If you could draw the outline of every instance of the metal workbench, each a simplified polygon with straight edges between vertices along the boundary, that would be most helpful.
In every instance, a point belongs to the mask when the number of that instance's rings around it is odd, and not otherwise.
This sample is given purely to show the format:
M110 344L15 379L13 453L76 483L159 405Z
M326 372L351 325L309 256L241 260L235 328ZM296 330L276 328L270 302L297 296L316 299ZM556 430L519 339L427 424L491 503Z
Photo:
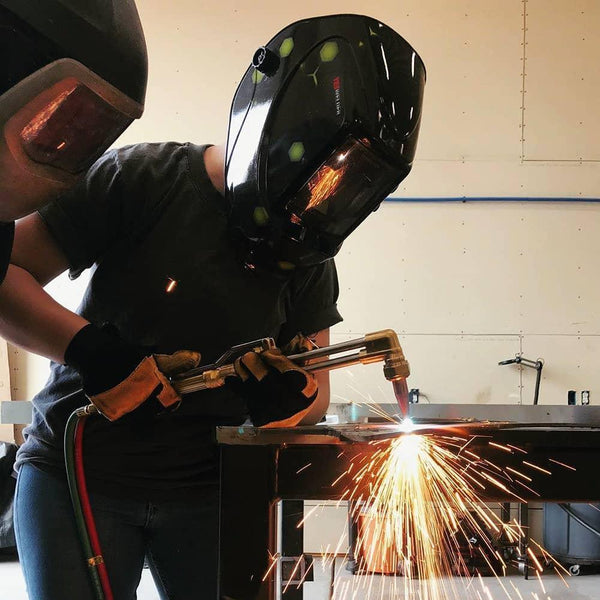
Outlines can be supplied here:
M347 486L343 475L356 455L375 452L373 442L402 434L394 424L368 422L369 418L357 406L343 405L337 409L339 419L350 417L359 423L337 424L333 423L288 429L258 429L251 427L219 427L216 433L221 455L221 495L220 596L244 600L253 598L270 599L275 597L275 568L263 580L272 556L276 555L278 544L277 523L281 520L279 500L340 500ZM527 451L527 460L540 466L551 466L552 476L532 470L531 494L524 488L518 492L524 501L586 502L600 500L599 468L600 456L600 412L597 407L556 407L557 415L548 407L510 407L496 408L505 420L493 422L476 420L471 417L448 419L445 414L428 415L426 431L443 424L445 431L472 437L469 448L484 459L489 458L502 467L520 468L523 453L500 451L489 443L514 446ZM481 495L483 501L515 502L515 497L491 485ZM536 412L519 422L510 422L511 408L516 410L535 408ZM413 410L413 418L419 423L418 410ZM557 467L557 462L569 465L570 469Z

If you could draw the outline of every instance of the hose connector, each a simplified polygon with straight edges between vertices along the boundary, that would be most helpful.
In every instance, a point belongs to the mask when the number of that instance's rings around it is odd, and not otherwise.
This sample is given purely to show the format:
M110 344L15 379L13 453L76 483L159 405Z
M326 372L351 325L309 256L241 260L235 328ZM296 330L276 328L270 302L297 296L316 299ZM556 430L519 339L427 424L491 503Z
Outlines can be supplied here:
M100 414L99 409L92 403L84 406L76 409L75 413L78 418L86 417L95 414Z
M383 356L384 364L384 376L389 381L393 381L401 379L406 379L410 374L410 369L409 364L405 357L396 333L393 329L386 329L371 333L365 335L365 347L368 355L372 356L374 360L381 360L377 357Z
M392 352L385 360L383 370L385 378L389 381L394 381L408 378L410 374L410 369L408 361L405 358L402 352Z

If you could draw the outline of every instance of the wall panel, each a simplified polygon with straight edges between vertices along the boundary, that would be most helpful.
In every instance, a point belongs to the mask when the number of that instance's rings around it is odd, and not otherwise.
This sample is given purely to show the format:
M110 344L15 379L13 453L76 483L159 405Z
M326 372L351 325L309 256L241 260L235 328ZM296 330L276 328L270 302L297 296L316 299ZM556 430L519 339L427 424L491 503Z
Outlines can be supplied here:
M543 160L600 161L600 154L597 141L597 132L600 127L600 116L596 107L600 86L598 30L600 26L600 4L594 0L527 0L527 33L525 94L525 134L524 155L526 160Z

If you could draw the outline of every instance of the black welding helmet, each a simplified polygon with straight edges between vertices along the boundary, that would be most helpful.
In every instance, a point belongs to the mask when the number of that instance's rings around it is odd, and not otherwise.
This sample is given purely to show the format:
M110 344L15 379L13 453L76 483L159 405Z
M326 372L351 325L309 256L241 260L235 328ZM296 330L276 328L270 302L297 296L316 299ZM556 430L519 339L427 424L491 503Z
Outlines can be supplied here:
M144 37L134 0L0 0L0 153L0 220L4 214L3 197L23 197L19 211L24 215L49 199L53 191L68 187L110 146L132 121L142 115L147 81L147 57Z
M414 156L420 122L426 69L415 50L391 28L372 18L355 15L333 15L302 20L287 27L257 51L236 92L231 109L225 162L226 192L232 225L245 245L245 261L250 266L266 262L285 268L314 265L335 256L344 240L398 185L410 171Z

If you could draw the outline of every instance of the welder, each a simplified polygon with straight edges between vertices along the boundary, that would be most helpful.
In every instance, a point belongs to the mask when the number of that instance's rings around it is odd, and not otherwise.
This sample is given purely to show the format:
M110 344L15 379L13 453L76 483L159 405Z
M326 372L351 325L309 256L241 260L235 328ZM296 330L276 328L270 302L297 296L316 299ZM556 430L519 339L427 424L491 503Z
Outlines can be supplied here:
M12 244L15 220L32 212L71 188L94 161L116 140L132 121L142 116L147 82L147 58L144 37L134 0L49 0L43 3L18 0L0 0L0 195L0 282L4 278Z
M68 2L53 0L41 4L16 0L0 0L0 45L3 57L0 78L0 281L7 279L3 287L12 289L12 302L26 314L31 307L19 297L26 275L15 267L8 268L14 233L14 220L27 215L73 188L99 156L143 113L148 71L145 39L134 0L72 0ZM161 398L167 405L179 399L162 375L196 363L198 355L186 353L176 356L145 360L137 374L146 373L144 386L137 386L137 394L144 401L157 385L165 385ZM54 326L48 333L49 341L43 345L23 346L55 360L85 323L73 319L61 325L51 319ZM122 368L119 360L117 382L127 377L140 360L132 359L131 367ZM12 336L18 342L19 333Z
M300 21L285 28L255 53L233 99L226 147L177 143L139 144L106 152L87 172L82 182L48 206L18 223L11 267L22 270L21 294L30 304L27 314L0 288L0 333L22 345L55 357L49 384L34 399L34 419L18 457L17 538L30 595L37 598L91 598L90 585L75 530L62 467L62 435L67 415L91 400L106 418L90 419L84 440L84 460L105 563L117 598L134 598L145 555L163 598L216 597L218 454L213 439L214 425L237 425L249 418L258 426L290 425L320 418L322 391L309 373L291 363L279 350L245 354L236 361L237 377L229 385L188 395L182 403L162 396L169 381L157 381L157 394L146 401L126 375L147 359L187 347L199 351L207 364L239 342L271 336L281 348L326 330L342 319L336 308L338 285L333 258L346 237L391 193L411 169L419 129L425 73L421 60L408 43L386 25L364 16L337 15ZM73 278L92 266L94 270L79 311L72 314L49 298L40 287L67 268ZM63 347L50 330L65 324L78 332Z

